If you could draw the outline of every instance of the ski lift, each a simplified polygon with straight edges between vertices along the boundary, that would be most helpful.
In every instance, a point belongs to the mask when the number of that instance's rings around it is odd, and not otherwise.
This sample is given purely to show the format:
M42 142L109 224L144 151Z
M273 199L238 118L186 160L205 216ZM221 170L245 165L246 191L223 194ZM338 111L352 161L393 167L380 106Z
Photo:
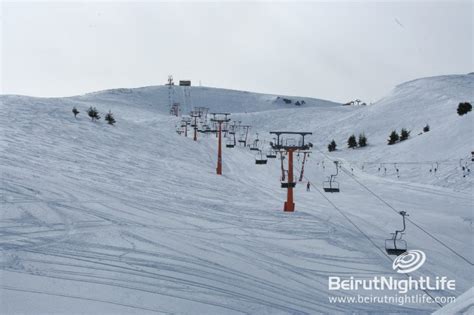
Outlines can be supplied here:
M334 163L336 167L336 174L331 174L328 178L328 180L323 182L323 188L325 192L329 192L332 193L336 192L340 192L339 184L335 179L338 174L339 167L338 166L339 162L338 161L334 161Z
M272 159L277 157L276 151L272 150L271 151L270 149L266 155L267 158L272 158Z
M400 211L399 214L402 215L403 219L403 229L401 230L396 230L395 233L391 233L393 238L389 239L385 239L385 249L388 255L393 255L397 256L402 254L406 252L407 250L407 245L406 241L402 239L402 237L406 228L405 216L409 216L408 215L405 211Z
M260 165L267 164L267 158L266 160L263 156L263 154L261 150L259 150L259 157L258 154L255 161L255 165L256 164Z
M307 160L307 157L308 159L310 155L310 151L301 151L301 152L303 155L303 159L301 165L300 171L299 182L301 182L303 180L304 176L305 165ZM299 152L298 153L299 155Z
M284 144L287 146L295 146L297 145L297 141L293 138L289 138L284 140ZM300 145L299 142L298 145Z
M253 151L258 151L260 150L258 146L259 142L258 134L257 132L256 137L253 142L250 146L250 150Z
M226 147L229 148L234 148L235 146L233 139L229 137L226 142Z
M282 180L281 181L281 188L287 188L292 187L290 188L295 188L296 184L296 178L295 176L293 180L290 184L288 181Z
M253 151L258 151L260 150L258 146L258 141L260 140L256 139L255 139L253 143L250 146L250 150Z
M202 124L200 129L198 129L198 132L205 133L210 133L211 131L211 130L210 126L206 124Z
M281 188L287 188L292 187L290 188L295 188L296 184L296 178L295 176L293 180L290 184L288 179L288 181L285 179L289 178L287 175L288 175L288 171L284 169L284 165L283 161L285 160L285 152L283 151L279 151L280 154L281 166L282 175L280 179L281 184Z
M246 135L245 132L243 132L239 134L238 144L239 143L244 144L245 147L247 141L246 139Z

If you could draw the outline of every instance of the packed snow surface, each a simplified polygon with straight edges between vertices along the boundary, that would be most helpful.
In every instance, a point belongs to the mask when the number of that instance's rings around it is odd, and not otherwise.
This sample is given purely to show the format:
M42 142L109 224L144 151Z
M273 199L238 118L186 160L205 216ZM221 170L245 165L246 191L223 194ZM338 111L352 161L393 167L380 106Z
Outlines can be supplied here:
M215 175L217 141L215 136L199 134L197 143L175 132L179 118L168 115L168 86L110 90L65 98L39 98L10 95L1 96L0 137L1 204L0 237L0 314L50 314L54 313L127 314L165 313L192 314L383 313L432 313L446 303L331 303L329 297L355 297L359 294L391 295L395 292L328 291L328 276L367 279L380 276L408 279L392 269L392 258L384 253L384 240L401 225L401 217L396 211L406 210L410 216L405 237L409 248L425 251L427 262L410 276L447 277L456 281L456 290L417 290L408 293L441 297L458 296L470 289L473 283L473 187L471 153L473 149L473 112L460 116L455 112L459 102L473 101L474 75L453 75L421 79L401 84L383 99L368 106L348 106L312 98L288 97L294 102L289 105L276 96L202 87L174 88L173 98L181 103L185 112L196 106L209 107L211 112L230 112L233 119L252 125L250 140L258 131L263 148L268 148L272 130L309 131L314 133L308 139L314 146L305 168L305 178L295 188L296 212L286 214L282 210L287 191L280 188L280 160L269 160L267 165L256 165L254 152L241 146L223 149L223 176ZM341 193L323 193L322 182L336 170L331 160L341 161L339 176ZM112 110L118 122L114 127L102 121L91 122L85 111L89 106L95 106L102 114ZM366 133L369 144L366 148L347 149L346 140L352 134ZM391 146L386 145L389 132L402 128L412 131L409 139ZM328 154L326 146L334 138L339 149ZM298 176L302 158L295 156ZM80 112L76 120L71 111L74 105ZM421 132L426 123L430 125L430 132ZM305 187L308 180L313 184L309 193ZM300 107L293 104L296 100L305 101Z

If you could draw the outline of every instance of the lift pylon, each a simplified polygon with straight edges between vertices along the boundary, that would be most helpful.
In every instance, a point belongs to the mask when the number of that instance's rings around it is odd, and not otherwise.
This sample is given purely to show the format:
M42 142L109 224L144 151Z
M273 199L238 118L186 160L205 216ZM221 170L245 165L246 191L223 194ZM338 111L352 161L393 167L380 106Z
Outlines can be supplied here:
M190 112L190 117L194 120L191 125L193 127L194 131L193 140L196 141L197 141L197 136L198 124L197 119L202 117L202 113L200 110L196 109L196 110Z
M181 126L184 130L184 136L187 137L187 128L188 130L187 126L190 125L191 120L190 117L183 117L181 121Z
M210 114L214 116L210 120L218 125L218 154L216 172L217 175L222 175L222 124L231 121L229 120L231 119L227 117L231 114L229 113L212 113Z
M271 147L275 150L286 151L288 158L288 181L286 186L287 192L287 199L284 205L284 212L293 212L295 209L295 204L293 200L293 189L295 186L295 182L293 172L293 153L301 151L309 151L312 146L312 143L305 143L305 136L313 134L310 132L300 132L278 131L271 131L270 134L276 135L276 142L270 142ZM299 141L296 141L287 137L289 135L294 135L300 137Z

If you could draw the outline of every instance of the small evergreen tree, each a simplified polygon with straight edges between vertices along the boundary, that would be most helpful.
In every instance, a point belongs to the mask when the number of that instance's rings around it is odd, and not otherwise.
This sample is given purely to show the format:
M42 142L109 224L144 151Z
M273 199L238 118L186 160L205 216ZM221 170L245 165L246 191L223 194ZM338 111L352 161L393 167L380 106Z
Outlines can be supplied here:
M472 105L468 102L460 102L457 109L457 113L461 116L471 111L472 111Z
M390 135L388 141L388 145L392 145L396 143L399 139L399 137L398 133L394 130Z
M328 146L328 151L330 152L335 151L337 146L335 141L333 139Z
M400 136L400 141L404 141L404 140L408 139L409 135L410 135L410 131L408 131L404 128L402 128Z
M76 116L80 113L77 109L76 107L73 107L72 111L74 115L75 118L78 118Z
M367 138L364 133L363 133L359 135L359 139L358 143L360 147L364 147L367 146Z
M348 139L347 143L349 148L353 148L357 147L357 141L355 135L353 135L355 134L351 135Z
M88 115L91 119L93 121L98 120L102 117L99 114L99 113L96 108L91 106L90 108L89 106L88 112L87 110Z
M113 116L113 115L109 109L109 112L106 114L104 119L106 120L108 124L113 125L116 121Z
M430 130L430 126L428 124L423 128L423 132L429 132Z

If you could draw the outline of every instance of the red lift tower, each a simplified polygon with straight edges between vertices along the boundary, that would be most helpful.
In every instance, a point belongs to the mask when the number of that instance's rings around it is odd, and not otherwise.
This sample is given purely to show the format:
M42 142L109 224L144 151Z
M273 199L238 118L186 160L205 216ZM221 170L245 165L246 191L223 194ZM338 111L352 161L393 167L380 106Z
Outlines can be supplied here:
M229 120L231 119L227 117L231 114L229 113L212 113L210 114L214 116L210 120L218 125L217 133L218 131L218 154L216 171L217 175L222 175L222 124L231 121Z
M313 145L310 143L305 144L305 136L313 134L310 132L297 132L277 131L273 131L269 133L276 135L276 142L270 142L272 149L278 151L286 151L288 158L288 173L287 182L282 182L281 187L287 189L287 199L284 205L284 212L292 212L295 210L295 206L293 196L293 189L296 184L293 173L293 153L295 152L304 151L308 152ZM293 138L288 138L287 135L296 135L300 137L299 141L297 141Z

